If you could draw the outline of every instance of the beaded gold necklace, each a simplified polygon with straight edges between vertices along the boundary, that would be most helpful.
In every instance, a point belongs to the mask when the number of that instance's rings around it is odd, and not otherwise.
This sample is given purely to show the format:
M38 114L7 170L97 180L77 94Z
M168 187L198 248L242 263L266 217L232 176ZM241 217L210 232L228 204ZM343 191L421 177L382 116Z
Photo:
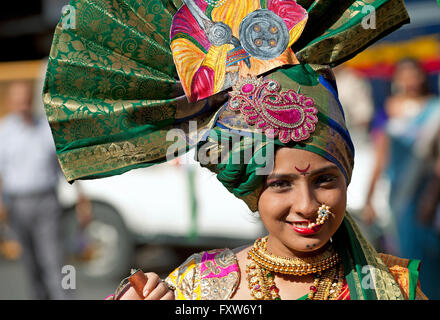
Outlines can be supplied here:
M333 267L340 262L339 256L330 246L321 254L314 257L301 259L299 258L287 258L275 256L268 252L266 248L267 244L267 237L263 238L260 238L256 240L253 247L249 252L250 258L263 268L271 271L291 275L305 275L317 273Z
M315 300L319 300L336 299L342 288L344 276L342 265L336 252L329 246L325 252L314 258L303 259L295 258L296 259L278 257L267 252L266 247L267 237L261 239L257 239L253 248L249 251L248 258L252 261L247 266L246 270L249 288L254 299L259 300L280 300L279 291L275 284L275 273L294 275L298 275L315 274L315 279L308 295L308 299Z

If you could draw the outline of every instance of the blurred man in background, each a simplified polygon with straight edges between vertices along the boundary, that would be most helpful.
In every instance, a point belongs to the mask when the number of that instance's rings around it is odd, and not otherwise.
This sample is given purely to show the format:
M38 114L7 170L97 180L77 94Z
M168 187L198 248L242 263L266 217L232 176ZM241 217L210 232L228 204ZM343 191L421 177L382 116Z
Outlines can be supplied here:
M55 189L59 178L60 168L56 157L54 144L47 120L43 117L37 117L33 114L32 93L32 87L29 82L19 81L10 84L7 93L7 102L12 112L0 122L0 195L0 220L7 219L19 239L23 249L23 259L29 275L34 299L69 299L68 291L62 288L62 270L63 256L60 238L60 229L61 207L58 201ZM87 223L90 218L90 210L78 210L84 214L79 215L81 224Z

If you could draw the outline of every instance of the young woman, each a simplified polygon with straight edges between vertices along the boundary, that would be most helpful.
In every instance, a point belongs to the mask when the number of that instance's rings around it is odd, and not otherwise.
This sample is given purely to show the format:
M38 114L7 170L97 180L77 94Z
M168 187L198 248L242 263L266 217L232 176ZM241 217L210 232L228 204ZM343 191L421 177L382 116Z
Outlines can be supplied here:
M336 2L329 0L308 1L248 0L244 1L186 0L178 10L174 6L175 1L150 1L145 4L98 8L90 0L73 2L80 25L74 30L58 27L55 35L44 93L47 114L54 136L61 165L68 181L119 174L133 168L153 165L168 160L170 155L196 147L199 163L213 172L228 190L246 203L251 211L258 211L269 235L246 247L216 249L192 255L163 281L154 273L149 273L142 293L127 285L117 290L114 299L411 299L424 297L417 285L419 262L378 254L364 238L345 209L348 186L353 168L354 148L345 124L344 112L338 98L335 80L329 66L341 63L409 20L402 0ZM179 129L185 138L183 145L177 145L166 136L173 129ZM376 28L368 28L371 10L375 13ZM84 68L81 79L72 82L78 68ZM197 121L197 128L192 130L189 121Z
M358 299L380 297L372 279L381 274L383 278L376 285L387 289L381 298L392 299L426 299L417 282L419 262L376 253L356 230L351 231L356 235L346 237L344 229L355 225L345 212L347 192L347 185L343 174L335 164L312 152L282 146L276 153L273 172L267 176L258 204L261 220L269 233L267 237L258 240L252 245L231 250L227 249L215 250L195 254L174 271L163 282L155 273L146 273L147 281L141 298L130 285L124 288L118 299L144 299L148 300L161 299L316 299L350 300L354 296ZM363 255L366 250L377 259L373 265L353 265L350 260L357 257L343 254L344 250L356 250L356 245L349 244L357 241L360 246L367 246L355 254ZM321 209L329 213L320 225ZM342 225L345 217L346 226Z
M264 242L266 251L272 255L298 261L299 264L306 262L314 263L336 255L331 239L341 224L345 215L346 195L347 186L343 175L336 165L322 157L311 152L283 147L276 152L274 170L266 179L264 190L261 194L258 204L261 220L269 233ZM231 299L252 299L264 292L264 285L257 282L257 279L250 278L250 269L255 262L249 252L255 247L252 245L232 250L214 251L209 255L223 256L229 267L219 266L223 269L233 269L223 276L225 281L208 290L226 290L216 296ZM310 293L324 294L316 284L316 272L303 275L274 272L272 295L285 299L296 299L308 297ZM169 289L158 281L158 275L149 273L144 293L147 299L174 298ZM347 297L347 286L343 276L338 279L339 272L336 272L331 280L340 280L337 286L329 286L327 295L332 290L332 297ZM309 228L310 223L315 223L319 215L319 208L323 203L332 209L330 218L321 225ZM178 271L192 264L188 262L173 272L166 281L175 286ZM132 287L120 299L140 299ZM339 271L340 261L330 268ZM183 293L179 296L192 296L194 292ZM209 262L216 264L218 258L211 258ZM198 261L197 255L188 260ZM199 263L193 263L194 268L199 268ZM209 271L216 268L208 266Z

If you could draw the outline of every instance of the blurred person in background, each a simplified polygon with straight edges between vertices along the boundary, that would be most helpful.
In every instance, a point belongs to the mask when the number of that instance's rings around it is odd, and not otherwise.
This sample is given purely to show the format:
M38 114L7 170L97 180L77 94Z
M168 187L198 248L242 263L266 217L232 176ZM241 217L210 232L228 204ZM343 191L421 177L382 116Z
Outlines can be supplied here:
M440 275L437 270L440 262L440 232L435 222L438 218L438 208L440 197L440 169L439 145L440 141L440 100L429 93L426 74L416 60L404 59L397 64L392 83L392 95L385 101L385 109L388 119L383 129L376 137L376 162L367 197L367 201L364 213L364 218L367 223L372 223L376 217L372 199L377 181L383 172L386 172L391 184L389 202L397 232L399 236L396 240L398 252L394 253L404 257L412 257L423 260L420 280L425 292L430 299L440 299Z
M0 121L0 195L0 220L7 220L18 237L22 247L22 256L28 272L34 299L65 299L70 298L69 291L62 288L62 274L63 254L60 235L60 221L62 209L58 201L55 189L61 172L55 152L55 148L50 129L45 117L38 117L33 113L32 92L32 87L29 82L21 81L11 82L7 91L7 103L12 112ZM90 204L85 196L81 194L77 206L77 216L81 225L87 224L91 217Z
M346 121L353 142L356 146L355 159L356 166L354 168L351 182L348 189L348 193L350 196L347 206L364 234L377 250L384 250L382 247L382 239L386 226L386 219L382 218L382 214L386 215L387 210L380 210L380 215L374 225L365 225L362 220L362 214L366 199L368 185L364 182L369 180L372 172L371 163L374 163L374 150L369 131L369 126L373 116L374 110L374 104L371 84L367 78L363 76L355 70L342 64L333 69L335 74L338 90L338 96L343 107Z
M368 136L368 128L374 112L374 106L371 86L368 80L353 69L342 64L333 69L334 71L338 88L338 96L344 108L345 117L350 130L354 130L354 132L350 131L351 135L355 134L362 136Z

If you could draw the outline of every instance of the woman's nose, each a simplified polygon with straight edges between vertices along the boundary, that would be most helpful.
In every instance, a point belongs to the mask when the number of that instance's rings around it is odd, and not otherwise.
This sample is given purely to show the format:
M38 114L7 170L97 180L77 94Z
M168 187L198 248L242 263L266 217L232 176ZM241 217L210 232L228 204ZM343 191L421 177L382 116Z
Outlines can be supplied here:
M307 219L311 219L315 218L319 204L316 199L312 191L307 185L304 185L299 188L295 190L294 202L292 202L293 210L296 214L303 217Z

